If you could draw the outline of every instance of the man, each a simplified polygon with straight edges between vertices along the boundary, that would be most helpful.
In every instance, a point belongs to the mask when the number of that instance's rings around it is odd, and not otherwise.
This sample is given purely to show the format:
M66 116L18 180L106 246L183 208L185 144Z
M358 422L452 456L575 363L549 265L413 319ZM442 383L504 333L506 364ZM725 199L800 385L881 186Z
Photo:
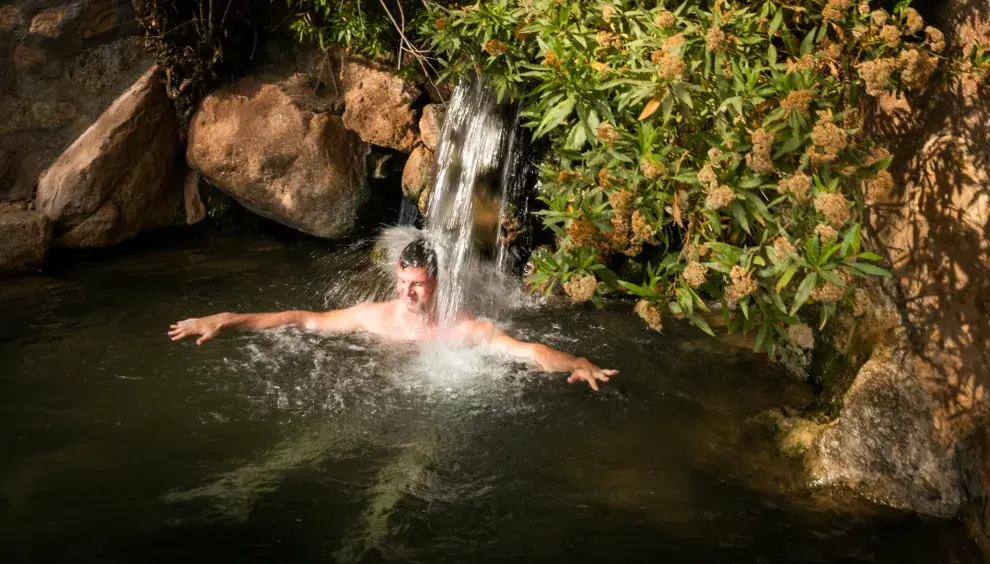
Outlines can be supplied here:
M397 299L386 302L365 302L346 309L323 312L293 311L270 313L221 313L202 318L187 319L172 325L168 334L174 342L187 337L199 336L195 343L200 344L216 336L224 329L261 330L290 327L322 332L366 331L389 339L415 341L434 338L439 332L434 299L437 283L437 256L423 239L417 239L403 249L397 264ZM598 381L605 382L619 371L599 368L583 357L576 357L541 344L519 341L503 333L491 323L464 316L457 320L449 332L450 337L470 345L486 345L516 357L534 362L546 372L570 372L568 382L586 381L594 391L598 391Z

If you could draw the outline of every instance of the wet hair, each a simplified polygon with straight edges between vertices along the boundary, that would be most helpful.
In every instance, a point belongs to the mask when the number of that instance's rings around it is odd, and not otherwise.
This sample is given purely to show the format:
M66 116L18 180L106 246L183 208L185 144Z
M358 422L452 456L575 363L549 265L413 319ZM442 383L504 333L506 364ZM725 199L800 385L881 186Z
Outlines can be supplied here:
M438 269L436 252L433 249L425 240L420 238L408 244L402 251L397 262L401 268L413 267L424 267L428 276L435 277Z

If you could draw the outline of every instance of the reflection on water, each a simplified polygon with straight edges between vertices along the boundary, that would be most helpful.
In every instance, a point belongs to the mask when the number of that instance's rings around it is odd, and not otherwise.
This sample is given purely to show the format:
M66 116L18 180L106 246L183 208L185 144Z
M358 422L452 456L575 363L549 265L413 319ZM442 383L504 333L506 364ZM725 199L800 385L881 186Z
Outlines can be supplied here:
M653 334L624 310L520 308L502 323L511 333L585 355L623 372L598 394L483 350L455 351L438 347L388 344L360 334L330 337L289 332L224 335L202 346L167 341L165 330L176 319L213 312L326 307L328 291L362 255L354 249L331 253L301 246L285 247L244 238L174 246L71 266L51 278L0 285L0 425L5 431L1 462L2 562L283 562L443 562L575 560L709 562L979 562L958 524L904 515L836 492L806 491L796 464L777 457L748 419L766 408L809 401L807 388L768 369L764 359L686 329ZM358 299L358 295L330 291L330 307Z

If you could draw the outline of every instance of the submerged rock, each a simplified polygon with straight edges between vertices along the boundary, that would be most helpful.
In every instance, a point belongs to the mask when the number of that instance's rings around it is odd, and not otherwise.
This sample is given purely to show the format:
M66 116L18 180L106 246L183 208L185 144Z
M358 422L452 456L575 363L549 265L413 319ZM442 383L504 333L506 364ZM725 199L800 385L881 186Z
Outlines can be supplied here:
M834 424L823 432L812 454L806 461L813 482L844 484L882 502L936 516L953 516L963 500L955 453L940 441L938 406L923 384L922 379L915 369L916 359L907 353L899 352L888 355L876 355L860 369L852 386L846 395L842 414Z
M254 78L244 78L228 89L213 93L202 101L191 123L187 153L188 162L213 184L254 212L315 236L333 238L344 236L355 227L359 209L368 198L364 160L369 148L357 135L347 130L341 118L326 112L317 112L301 106L277 84L262 82Z
M341 74L345 105L343 121L346 128L357 133L362 140L372 144L395 149L407 153L413 150L417 141L416 114L411 105L421 95L418 88L393 74L373 67L359 60L348 59L343 62Z
M0 245L0 275L24 273L37 268L41 264L49 245L51 237L51 227L47 218L42 214L35 211L13 209L6 211L0 208L0 231L3 235Z
M53 222L55 245L71 247L92 247L110 245L128 239L143 230L166 225L175 217L180 194L171 178L178 141L174 111L161 86L157 67L152 67L105 111L94 124L67 149L39 180L36 206Z

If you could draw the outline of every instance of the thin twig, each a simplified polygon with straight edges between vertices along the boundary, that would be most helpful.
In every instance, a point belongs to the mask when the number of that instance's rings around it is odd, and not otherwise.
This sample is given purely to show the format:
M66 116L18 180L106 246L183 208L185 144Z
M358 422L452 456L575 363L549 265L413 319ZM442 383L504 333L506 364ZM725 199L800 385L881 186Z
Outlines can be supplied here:
M400 42L404 42L411 53L415 56L421 67L427 79L441 97L441 101L443 101L442 95L440 95L439 89L432 79L429 72L426 68L426 65L429 65L431 70L437 71L422 54L425 51L421 51L415 47L413 45L406 36L404 32L404 28L399 25L388 8L384 0L379 0L382 6L396 30L399 34L400 38Z

